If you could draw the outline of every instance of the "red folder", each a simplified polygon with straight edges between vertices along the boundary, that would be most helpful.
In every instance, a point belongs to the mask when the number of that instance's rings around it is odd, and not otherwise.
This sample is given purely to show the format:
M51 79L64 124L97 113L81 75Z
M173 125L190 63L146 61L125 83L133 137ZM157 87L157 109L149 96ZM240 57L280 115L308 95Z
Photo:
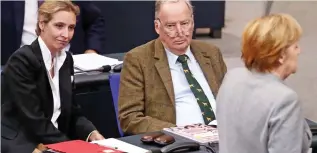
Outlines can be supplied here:
M115 149L103 146L101 146L97 144L95 144L80 140L71 140L73 141L69 141L58 143L46 145L49 149L63 153L122 153L124 152Z

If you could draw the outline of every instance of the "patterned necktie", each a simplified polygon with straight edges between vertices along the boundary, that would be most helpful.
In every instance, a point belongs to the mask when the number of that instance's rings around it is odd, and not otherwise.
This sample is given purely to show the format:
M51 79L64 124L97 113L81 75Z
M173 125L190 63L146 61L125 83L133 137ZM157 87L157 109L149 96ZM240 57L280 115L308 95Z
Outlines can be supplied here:
M177 61L181 63L187 80L189 84L190 88L194 95L200 108L202 115L204 119L205 124L208 125L212 120L216 119L213 111L208 99L198 82L194 77L189 68L188 65L187 61L188 57L187 55L180 55L177 60Z

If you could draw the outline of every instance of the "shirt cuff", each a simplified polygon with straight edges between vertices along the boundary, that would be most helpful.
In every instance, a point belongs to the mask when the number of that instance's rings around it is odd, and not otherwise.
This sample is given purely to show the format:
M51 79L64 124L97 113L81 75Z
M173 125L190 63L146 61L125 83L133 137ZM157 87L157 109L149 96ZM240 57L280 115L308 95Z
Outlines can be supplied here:
M86 139L87 143L89 140L89 138L94 131L90 132L90 133Z

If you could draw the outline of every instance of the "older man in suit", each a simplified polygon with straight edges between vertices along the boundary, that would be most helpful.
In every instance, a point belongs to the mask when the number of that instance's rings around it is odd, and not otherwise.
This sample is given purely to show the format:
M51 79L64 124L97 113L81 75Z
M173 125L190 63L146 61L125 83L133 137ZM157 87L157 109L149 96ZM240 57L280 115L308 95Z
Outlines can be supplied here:
M4 65L12 54L14 52L19 48L24 45L30 45L37 37L35 31L37 23L37 13L38 7L42 4L44 0L29 0L25 1L3 1L1 4L1 23L1 65ZM75 33L73 38L69 45L65 47L65 51L70 51L74 54L89 53L95 52L98 53L102 53L103 49L103 44L105 37L105 23L104 19L101 14L100 10L89 1L72 1L80 7L80 14L77 18L77 24L75 28Z
M119 118L121 126L124 132L130 134L135 134L161 130L165 128L177 125L184 125L197 123L208 124L215 119L215 99L218 89L227 70L220 51L217 47L197 40L192 40L192 36L194 25L192 4L186 0L174 1L157 1L155 15L155 30L159 34L159 38L151 41L128 52L125 57L121 77L119 99Z

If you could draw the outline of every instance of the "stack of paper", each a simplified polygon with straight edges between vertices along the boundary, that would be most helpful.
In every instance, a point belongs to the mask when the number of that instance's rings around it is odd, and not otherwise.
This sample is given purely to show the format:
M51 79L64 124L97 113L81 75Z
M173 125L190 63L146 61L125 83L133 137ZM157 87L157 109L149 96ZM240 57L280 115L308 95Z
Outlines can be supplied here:
M118 150L130 153L151 153L151 151L141 148L137 146L132 145L128 143L124 142L114 138L111 138L107 139L101 140L90 142L93 143L97 144L99 145L109 147L118 149Z
M82 70L80 71L95 70L100 68L103 66L108 65L112 66L123 63L117 59L112 58L104 56L94 53L90 53L88 54L83 54L73 55L74 63L74 67L77 69Z

